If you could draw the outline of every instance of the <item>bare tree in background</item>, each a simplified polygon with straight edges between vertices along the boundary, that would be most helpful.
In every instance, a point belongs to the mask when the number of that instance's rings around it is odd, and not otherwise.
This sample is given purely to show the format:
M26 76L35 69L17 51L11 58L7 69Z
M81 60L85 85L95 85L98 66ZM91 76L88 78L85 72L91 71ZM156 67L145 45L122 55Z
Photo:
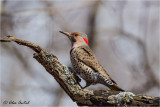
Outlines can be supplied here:
M69 53L70 46L69 41L58 33L59 30L67 31L69 32L80 31L88 34L90 47L96 52L96 55L101 63L105 68L109 67L109 74L114 77L114 78L119 85L127 90L132 91L137 94L157 95L159 91L159 79L157 75L159 71L159 53L157 48L159 48L159 39L158 41L159 33L159 12L159 0L151 1L107 1L103 0L95 1L71 1L67 2L63 1L50 1L46 0L32 1L13 1L3 0L1 3L1 37L11 34L23 39L28 40L40 45L49 51L55 53L59 60L66 65L70 66ZM1 64L2 68L1 72L2 72L3 79L1 83L2 87L1 88L3 94L1 98L17 98L17 93L21 93L21 98L30 98L33 102L35 97L41 102L40 105L44 105L43 100L38 93L35 92L34 99L31 91L24 82L18 83L17 80L20 80L20 74L25 79L31 83L30 89L32 86L43 95L46 95L46 98L50 105L59 106L68 105L75 106L75 105L59 86L56 81L47 74L43 73L44 69L39 65L35 65L36 62L29 58L32 52L27 50L23 53L19 51L23 48L19 48L5 43L1 44L2 50L1 54L2 58ZM128 48L124 49L129 44L137 54L130 53ZM13 62L17 63L11 67L13 60L8 53L12 53L15 57ZM131 60L132 54L139 60ZM99 89L96 85L90 89ZM132 86L132 81L139 84ZM38 103L32 102L32 105L39 105ZM130 58L126 57L126 53L130 55ZM43 74L37 75L38 71ZM22 66L21 70L17 66ZM6 82L10 79L10 83ZM54 96L58 96L57 100ZM128 29L133 27L133 30ZM28 63L33 61L33 64ZM123 83L128 83L127 86ZM135 30L136 27L139 30ZM18 73L22 71L22 74ZM48 82L48 84L43 84ZM101 89L106 89L105 87ZM37 69L37 72L34 71ZM123 81L125 77L125 81Z

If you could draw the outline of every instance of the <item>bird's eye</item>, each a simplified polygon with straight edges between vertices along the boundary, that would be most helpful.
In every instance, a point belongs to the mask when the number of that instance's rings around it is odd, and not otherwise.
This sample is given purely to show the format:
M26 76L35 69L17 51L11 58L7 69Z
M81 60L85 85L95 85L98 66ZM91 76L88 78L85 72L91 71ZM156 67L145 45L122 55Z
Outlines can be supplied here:
M76 38L78 35L79 34L75 34Z

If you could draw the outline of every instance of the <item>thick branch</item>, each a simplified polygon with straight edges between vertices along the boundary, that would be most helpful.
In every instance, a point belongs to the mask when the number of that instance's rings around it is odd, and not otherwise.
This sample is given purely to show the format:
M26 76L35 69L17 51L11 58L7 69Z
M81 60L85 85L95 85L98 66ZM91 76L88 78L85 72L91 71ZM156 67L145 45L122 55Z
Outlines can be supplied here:
M64 90L70 97L73 101L74 101L79 105L88 106L86 105L93 106L103 106L122 105L130 105L135 106L139 105L144 106L158 106L159 104L160 98L158 97L143 96L137 95L136 96L128 94L131 92L123 92L107 90L92 90L82 89L78 82L77 81L76 77L66 66L62 64L58 61L57 57L50 53L49 53L45 50L39 46L33 43L23 40L17 38L13 36L9 36L6 38L2 38L1 37L0 42L9 42L13 41L19 44L19 45L23 45L28 47L32 49L36 52L34 55L34 57L38 62L42 64L42 65L46 70L46 71L52 75Z

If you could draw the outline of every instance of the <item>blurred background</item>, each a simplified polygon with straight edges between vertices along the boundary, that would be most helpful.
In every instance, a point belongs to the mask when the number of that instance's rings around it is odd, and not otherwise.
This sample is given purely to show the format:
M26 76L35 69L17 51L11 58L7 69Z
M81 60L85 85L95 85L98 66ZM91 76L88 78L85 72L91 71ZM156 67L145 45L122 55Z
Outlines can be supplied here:
M89 44L91 48L95 53L101 65L107 70L110 75L117 83L120 87L128 91L132 91L136 94L143 94L151 96L160 96L159 77L159 36L160 31L159 26L160 21L159 12L160 9L159 0L113 0L115 1L107 0L51 0L13 0L0 0L1 8L0 12L1 16L1 37L4 37L10 34L22 39L35 43L41 46L58 57L59 61L67 66L71 66L69 54L71 46L70 42L67 37L59 33L59 30L71 32L85 32L89 37ZM28 106L26 107L35 106L77 106L60 87L53 77L45 71L45 70L33 57L34 51L26 47L18 45L14 43L1 43L0 67L1 79L1 84L0 88L1 94L1 102L2 106ZM30 101L29 105L2 104L5 100L10 101ZM87 88L92 90L103 89L107 89L104 85L94 85Z

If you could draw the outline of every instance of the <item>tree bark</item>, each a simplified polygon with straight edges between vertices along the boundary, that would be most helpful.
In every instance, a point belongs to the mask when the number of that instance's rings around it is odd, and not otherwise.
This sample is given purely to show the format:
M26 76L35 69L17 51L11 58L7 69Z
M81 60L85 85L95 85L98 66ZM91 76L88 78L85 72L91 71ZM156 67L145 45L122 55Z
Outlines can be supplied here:
M158 97L153 97L142 95L134 95L133 93L129 92L124 92L108 90L94 90L82 89L78 82L77 77L72 71L68 69L68 67L64 65L59 62L57 57L51 53L47 52L46 50L39 46L35 44L28 41L22 40L17 38L13 36L7 36L6 38L2 38L1 37L0 42L16 42L17 44L26 46L30 48L36 52L36 53L33 54L33 57L45 68L47 72L53 76L63 89L70 97L73 101L77 103L77 105L82 106L159 106L160 98Z

